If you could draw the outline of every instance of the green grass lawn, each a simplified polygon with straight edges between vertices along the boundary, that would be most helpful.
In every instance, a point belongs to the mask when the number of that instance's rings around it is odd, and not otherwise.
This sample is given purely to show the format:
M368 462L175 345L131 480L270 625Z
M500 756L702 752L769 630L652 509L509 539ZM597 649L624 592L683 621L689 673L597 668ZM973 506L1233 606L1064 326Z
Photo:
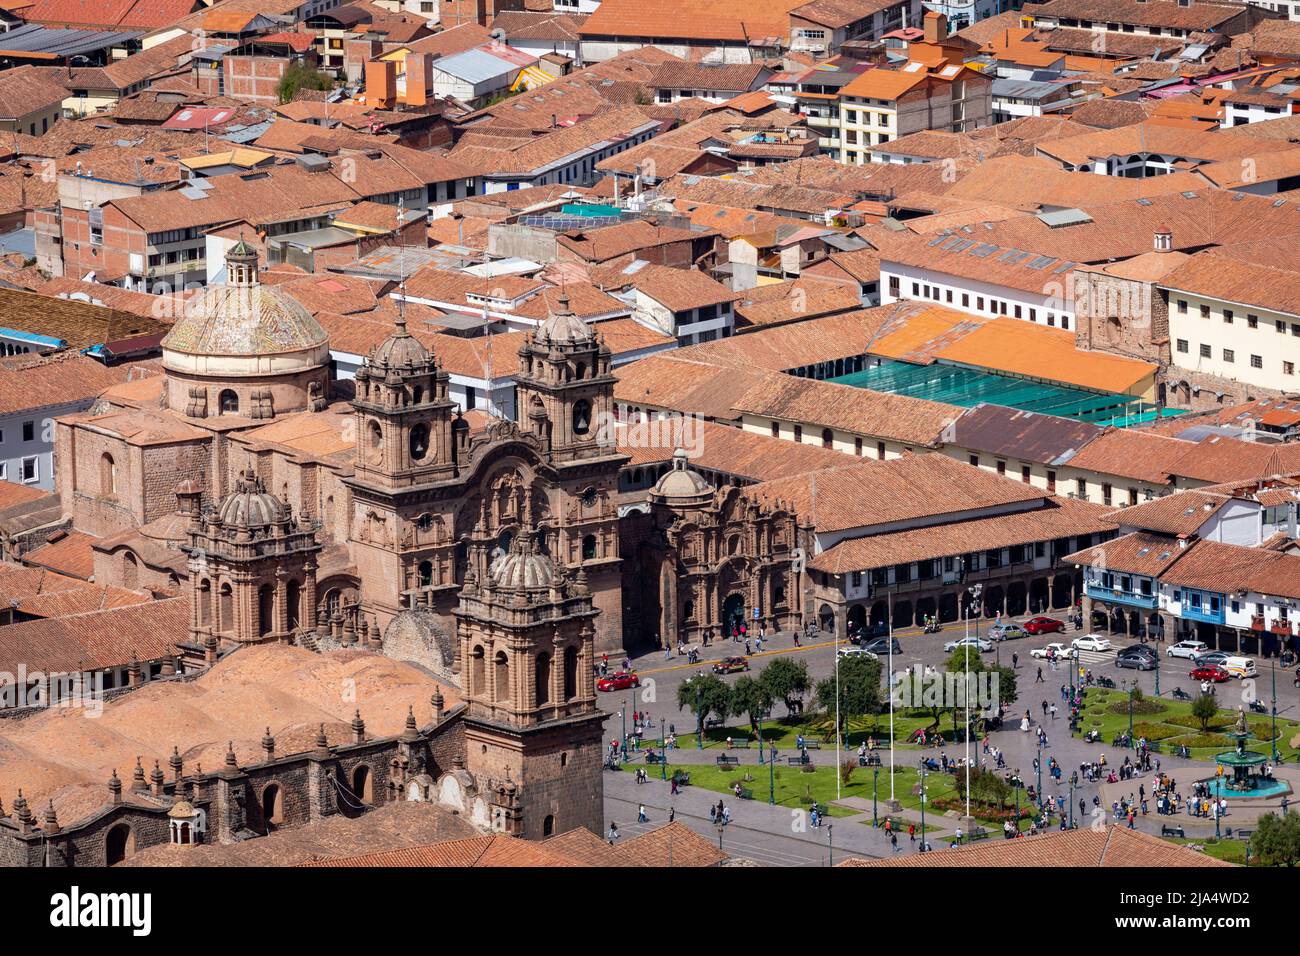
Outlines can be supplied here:
M1160 707L1156 713L1134 713L1133 721L1135 737L1144 733L1152 740L1159 739L1163 753L1170 753L1176 746L1189 745L1194 759L1210 760L1219 752L1233 748L1234 742L1222 734L1230 729L1237 717L1236 708L1227 706L1238 698L1228 693L1234 686L1230 684L1220 685L1219 694L1225 705L1210 723L1209 745L1196 745L1202 738L1199 723L1190 715L1191 703L1146 695L1141 708ZM1098 728L1103 736L1102 746L1108 746L1113 737L1128 730L1127 695L1121 690L1101 690L1093 688L1088 691L1081 725L1082 733ZM1247 747L1262 753L1271 753L1269 738L1271 717L1247 711L1248 722L1254 736L1247 741ZM1278 751L1288 763L1295 761L1300 753L1290 742L1300 731L1298 722L1278 717Z
M789 766L783 761L774 769L775 801L778 805L806 810L813 801L827 805L832 818L861 814L864 810L834 805L837 795L837 770L831 765L818 766L811 772L804 772L797 766ZM690 774L690 786L714 791L733 796L728 802L735 805L732 788L736 782L753 791L755 801L768 802L770 776L768 766L745 765L727 770L713 765L684 764L677 766L669 764L666 771L669 778L677 768ZM919 771L915 768L898 767L894 774L894 795L905 809L920 810L920 796L915 792ZM871 769L858 767L854 770L848 783L839 785L839 798L858 797L868 801L867 814L873 791L873 775ZM942 773L928 773L927 778L928 795L931 801L955 796L956 790L952 776ZM886 803L890 795L888 767L879 773L877 795L880 821L887 815ZM927 832L952 829L955 824L936 811L931 820L927 820ZM645 768L654 780L659 774L659 766ZM1001 828L1001 823L988 821L987 826ZM978 809L974 807L976 819L981 818Z
M815 713L796 718L786 716L763 723L763 738L767 747L774 741L779 749L795 749L797 738L801 733L807 740L820 742L826 747L833 746L833 721L824 714ZM846 739L848 748L855 750L860 743L874 736L879 746L887 746L889 738L889 714L883 714L846 720ZM898 746L915 747L904 742L917 729L930 726L934 720L928 712L910 709L898 709L894 719L894 733ZM707 730L704 734L704 748L723 747L728 736L735 738L749 737L753 747L756 739L747 721L733 722L726 726ZM677 746L686 749L697 747L696 733L678 735ZM953 738L951 716L944 715L939 728L950 742ZM648 737L643 739L643 743L657 745L657 736L653 742Z
M1239 865L1246 865L1246 853L1247 841L1243 840L1227 839L1218 840L1211 838L1207 840L1190 838L1186 839L1172 838L1169 842L1182 845L1195 844L1202 846L1205 854L1217 859Z

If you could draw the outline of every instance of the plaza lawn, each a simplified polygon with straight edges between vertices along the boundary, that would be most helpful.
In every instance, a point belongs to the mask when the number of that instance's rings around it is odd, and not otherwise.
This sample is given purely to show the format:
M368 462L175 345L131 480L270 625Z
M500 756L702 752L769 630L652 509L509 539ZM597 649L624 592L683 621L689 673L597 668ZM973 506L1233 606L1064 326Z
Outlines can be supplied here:
M813 801L827 805L831 817L859 816L864 810L837 805L837 770L832 764L817 767L810 773L782 761L775 769L775 801L779 805L797 809L808 809ZM685 764L667 767L668 778L678 769L690 774L690 786L724 793L735 815L737 805L744 803L736 799L731 789L736 782L753 791L755 802L767 803L769 788L769 767L750 764L724 770L714 765ZM917 769L898 767L894 772L894 794L904 809L920 811L920 798L914 791L918 778ZM857 797L867 801L866 814L870 813L874 775L869 768L856 768L848 784L840 786L839 798ZM929 773L926 778L930 800L954 797L956 791L952 776L944 773ZM878 816L883 821L887 813L886 802L889 798L889 776L886 768L879 774L877 796L879 808ZM955 824L936 812L927 822L927 832L952 829ZM652 780L658 777L659 767L646 767ZM986 826L1000 828L1002 823L987 821ZM980 814L976 806L974 816L979 820ZM746 773L754 779L745 781Z
M798 736L802 734L806 740L820 743L823 748L834 749L833 721L819 712L798 717L782 717L763 722L763 739L768 747L774 740L779 750L795 750ZM846 723L846 747L853 750L873 736L880 747L887 749L889 734L889 714L850 718ZM905 742L915 730L932 726L933 718L926 710L900 709L895 712L894 732L898 747L916 748ZM708 729L704 734L704 748L723 747L728 736L737 739L750 738L750 746L754 748L756 740L747 720L727 726ZM680 750L697 747L696 733L678 735L677 745ZM939 729L950 742L953 738L951 716L945 715L940 721ZM658 736L642 738L643 746L658 746Z
M1199 722L1191 717L1191 702L1172 700L1166 694L1160 698L1144 695L1143 704L1162 707L1158 713L1133 713L1134 736L1140 736L1144 728L1148 731L1148 739L1159 739L1162 754L1169 754L1181 744L1191 745L1192 759L1212 760L1216 754L1233 748L1233 741L1221 735L1236 721L1237 709L1227 706L1239 699L1233 692L1233 683L1219 685L1219 694L1224 706L1210 723L1209 732L1217 736L1212 746L1194 746L1201 734ZM1129 728L1125 691L1090 688L1087 693L1082 714L1081 735L1093 729L1099 729L1103 738L1098 746L1104 751L1115 737ZM1247 740L1247 748L1266 754L1272 753L1269 739L1271 716L1247 711L1248 723L1255 735ZM1278 717L1277 722L1279 752L1286 763L1293 763L1300 754L1290 743L1300 731L1298 722Z
M1203 848L1206 855L1224 861L1239 865L1246 865L1246 855L1247 841L1243 840L1225 839L1217 840L1212 837L1208 839L1189 838L1185 839L1174 838L1167 841L1181 845L1197 845Z

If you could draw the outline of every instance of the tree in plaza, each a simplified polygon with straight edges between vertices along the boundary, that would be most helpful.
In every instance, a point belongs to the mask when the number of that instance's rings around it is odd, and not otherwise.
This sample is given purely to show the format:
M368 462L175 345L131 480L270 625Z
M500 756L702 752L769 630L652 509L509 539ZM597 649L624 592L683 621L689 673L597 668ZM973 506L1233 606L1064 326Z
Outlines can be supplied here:
M819 682L816 687L816 698L819 705L832 717L838 717L836 736L840 739L843 726L850 718L874 714L880 710L882 701L881 682L881 664L879 659L865 656L849 656L838 663L838 681L834 675Z
M761 680L744 673L731 686L729 708L730 713L736 716L747 716L753 734L757 734L757 715L765 713L770 710L773 702L773 695Z
M1272 813L1264 814L1258 819L1255 831L1250 838L1250 848L1253 857L1262 865L1292 867L1300 863L1300 814L1288 810L1282 817Z
M1191 715L1200 722L1202 732L1207 732L1210 721L1217 715L1218 707L1215 697L1209 694L1200 694L1193 701L1191 705Z
M970 801L987 806L1003 807L1012 795L1012 786L997 773L981 767L972 767L970 773ZM953 777L956 788L956 796L960 801L966 798L966 774L957 774Z
M765 666L759 676L759 680L767 690L773 700L778 699L782 700L790 714L802 709L802 699L811 687L811 680L806 662L788 657L777 657Z
M988 669L975 647L958 647L952 651L944 667L948 673L962 676L958 679L963 681L966 674L976 675ZM954 741L959 733L958 722L960 711L963 719L968 709L964 698L958 703L959 699L955 694L943 709L950 709L952 714ZM970 710L972 719L978 715L978 709L972 696ZM971 694L975 688L967 687L967 694Z
M731 691L728 685L717 676L710 673L688 678L677 686L677 701L680 709L687 709L697 717L697 732L702 735L705 722L711 714L716 714L720 720L725 720L729 713Z

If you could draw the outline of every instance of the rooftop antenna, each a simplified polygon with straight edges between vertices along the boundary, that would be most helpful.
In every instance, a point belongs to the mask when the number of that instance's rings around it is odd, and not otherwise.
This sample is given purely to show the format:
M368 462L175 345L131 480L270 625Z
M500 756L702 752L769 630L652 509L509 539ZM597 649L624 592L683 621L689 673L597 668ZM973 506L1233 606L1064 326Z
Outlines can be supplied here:
M405 284L406 278L405 273L404 250L402 242L402 228L404 216L404 207L405 201L404 197L399 197L397 207L396 219L397 223L397 244L399 267L399 288L400 292L397 303L399 323L404 327L405 323L404 309L406 289Z

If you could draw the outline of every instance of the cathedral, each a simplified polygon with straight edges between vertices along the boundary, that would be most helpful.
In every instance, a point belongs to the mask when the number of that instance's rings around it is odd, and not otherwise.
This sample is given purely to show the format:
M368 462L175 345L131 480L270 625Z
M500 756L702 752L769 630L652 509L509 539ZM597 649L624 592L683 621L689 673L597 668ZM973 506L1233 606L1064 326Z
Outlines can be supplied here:
M609 350L563 300L518 351L517 422L462 412L448 397L449 376L400 318L350 382L331 382L327 334L303 306L260 281L255 253L241 241L227 254L227 282L196 293L163 341L162 374L146 375L109 390L87 412L62 418L56 423L57 488L77 527L95 536L95 581L193 596L192 643L204 647L275 639L317 646L362 642L454 677L463 669L456 614L466 581L486 582L495 563L522 541L569 578L580 574L593 610L591 629L596 653L623 650L617 479L623 461L609 429L614 381Z

